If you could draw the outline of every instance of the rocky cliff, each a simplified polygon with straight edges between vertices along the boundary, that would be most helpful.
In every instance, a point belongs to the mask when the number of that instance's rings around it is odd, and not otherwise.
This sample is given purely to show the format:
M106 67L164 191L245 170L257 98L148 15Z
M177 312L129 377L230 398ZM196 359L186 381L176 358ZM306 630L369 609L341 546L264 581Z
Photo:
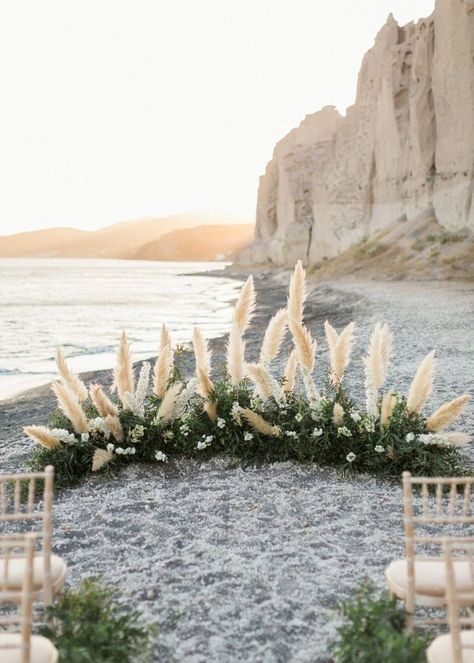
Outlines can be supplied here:
M377 35L374 45L364 57L359 74L355 104L342 116L331 105L309 116L276 145L273 156L260 180L258 196L255 242L242 258L251 262L270 261L280 265L290 265L299 257L311 265L339 254L358 241L372 237L388 226L400 225L419 216L433 216L447 231L474 230L474 0L437 0L434 13L428 18L399 27L392 15Z

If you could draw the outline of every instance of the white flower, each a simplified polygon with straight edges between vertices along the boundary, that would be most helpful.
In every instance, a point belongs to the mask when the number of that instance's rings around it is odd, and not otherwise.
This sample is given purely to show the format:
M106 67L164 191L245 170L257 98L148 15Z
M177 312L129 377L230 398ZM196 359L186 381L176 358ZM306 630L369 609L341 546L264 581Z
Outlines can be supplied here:
M180 426L180 431L184 437L187 437L189 433L189 426L186 424L184 424Z
M374 451L378 453L383 453L385 449L384 448L383 446L379 445L378 445L374 447Z
M296 439L298 436L296 432L294 431L286 431L286 433L285 433L287 437L291 437Z
M367 432L371 433L375 432L375 425L374 421L370 420L367 420L363 422L363 427Z
M73 443L76 441L74 434L70 433L66 429L62 429L54 428L50 432L58 441L66 444Z
M356 455L352 452L351 452L346 456L346 460L350 463L351 463L356 459Z
M313 437L319 437L323 435L323 429L321 428L314 428L312 433Z
M301 414L301 413L298 412L295 416L295 419L298 423L302 421L303 417Z
M411 432L407 434L405 439L406 439L407 442L411 442L415 440L415 434L412 432Z
M338 437L340 436L351 437L352 435L351 431L346 427L344 426L340 427L339 426L337 433Z
M161 451L157 451L155 454L155 459L160 462L166 462L167 460L167 455Z
M426 434L419 434L417 437L417 441L421 442L422 444L429 445L449 446L450 444L447 435L440 433L428 433Z
M115 450L115 445L111 443L108 443L106 449L107 447L107 451L112 452Z
M125 454L125 449L124 449L121 447L117 447L115 450L118 455L122 455Z
M198 450L202 450L210 446L213 440L214 440L214 436L212 435L203 435L202 437L203 439L199 441L198 440L197 447Z
M231 416L234 422L238 424L239 425L241 425L241 409L239 404L238 401L234 401L231 410Z
M350 414L350 416L354 422L356 422L360 421L361 417L360 413L357 411L351 411Z
M254 437L252 433L247 431L247 432L244 433L244 440L247 441L251 441L253 438Z
M221 429L225 428L226 424L225 420L222 418L218 418L217 421L217 426Z
M132 430L130 433L130 437L134 442L138 442L143 436L145 431L144 427L141 425L136 425Z
M89 433L87 432L81 434L81 441L83 442L87 442L89 439Z

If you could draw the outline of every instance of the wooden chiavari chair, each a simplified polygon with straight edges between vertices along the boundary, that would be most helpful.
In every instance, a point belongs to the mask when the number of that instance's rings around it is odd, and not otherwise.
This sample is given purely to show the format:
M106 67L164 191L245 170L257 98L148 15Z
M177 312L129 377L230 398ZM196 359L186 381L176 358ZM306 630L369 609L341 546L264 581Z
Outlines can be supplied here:
M454 539L446 538L443 542L443 552L446 578L448 621L450 632L439 636L432 642L427 651L427 657L428 663L474 663L474 614L471 610L474 606L474 538L470 537L466 539ZM455 568L460 558L469 565L469 587L466 583L460 588ZM462 553L462 558L457 555Z
M64 584L67 567L63 559L52 553L53 507L54 467L48 465L44 472L12 475L0 475L0 523L21 523L33 527L37 522L41 522L41 528L34 529L41 541L41 550L35 553L33 581L34 599L43 601L47 605L51 605L54 594L60 590ZM8 580L11 589L21 587L26 562L17 556L15 563L10 564ZM38 504L37 498L39 482L43 482L43 500Z
M459 537L466 533L466 526L474 525L473 492L474 477L436 478L412 477L409 472L403 472L403 498L406 558L391 562L385 573L389 589L396 596L405 601L408 614L407 625L408 630L412 629L415 622L415 608L419 606L443 609L446 605L446 579L444 562L441 553L441 544L447 533L455 534L445 529L456 530L455 535ZM469 586L470 578L469 563L465 560L455 560L456 575L460 587ZM416 622L420 624L435 624L446 623L446 617L433 618L417 616ZM424 555L415 554L419 545L430 548L435 547L436 554ZM443 528L439 534L426 533L427 526ZM414 500L413 487L419 488L419 497Z
M0 663L56 663L58 659L58 653L54 645L45 637L31 634L32 627L33 577L34 556L37 538L35 534L30 533L22 536L0 536L0 557L1 561L0 584L0 599L3 604L20 604L20 611L15 613L5 611L0 612L0 626L9 630L0 632ZM22 578L22 585L18 588L11 588L9 583L10 567L20 557L24 562L24 572Z

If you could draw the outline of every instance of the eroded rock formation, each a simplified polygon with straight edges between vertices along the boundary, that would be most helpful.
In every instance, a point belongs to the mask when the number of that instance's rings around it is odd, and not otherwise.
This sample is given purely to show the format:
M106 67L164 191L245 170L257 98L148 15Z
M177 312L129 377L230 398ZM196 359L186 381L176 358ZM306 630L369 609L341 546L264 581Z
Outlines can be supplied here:
M433 214L441 225L450 231L474 230L473 178L474 174L474 0L437 0L434 13L428 18L399 27L392 15L377 35L374 45L364 57L358 79L356 101L343 118L331 105L311 115L277 144L259 186L255 242L243 258L255 262L269 260L280 265L291 265L298 257L311 264L340 253L359 240L370 237L391 224L403 223L420 215Z

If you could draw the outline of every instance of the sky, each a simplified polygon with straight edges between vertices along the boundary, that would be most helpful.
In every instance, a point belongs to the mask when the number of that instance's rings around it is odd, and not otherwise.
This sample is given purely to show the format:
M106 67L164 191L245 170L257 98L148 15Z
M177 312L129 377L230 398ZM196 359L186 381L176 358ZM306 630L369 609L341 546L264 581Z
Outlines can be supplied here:
M335 105L342 113L354 100L357 75L362 58L391 11L400 24L431 14L435 0L206 0L3 0L0 4L0 67L2 98L0 108L0 235L56 225L92 229L127 219L197 210L214 210L242 220L254 221L258 181L277 141L306 116L326 105Z

